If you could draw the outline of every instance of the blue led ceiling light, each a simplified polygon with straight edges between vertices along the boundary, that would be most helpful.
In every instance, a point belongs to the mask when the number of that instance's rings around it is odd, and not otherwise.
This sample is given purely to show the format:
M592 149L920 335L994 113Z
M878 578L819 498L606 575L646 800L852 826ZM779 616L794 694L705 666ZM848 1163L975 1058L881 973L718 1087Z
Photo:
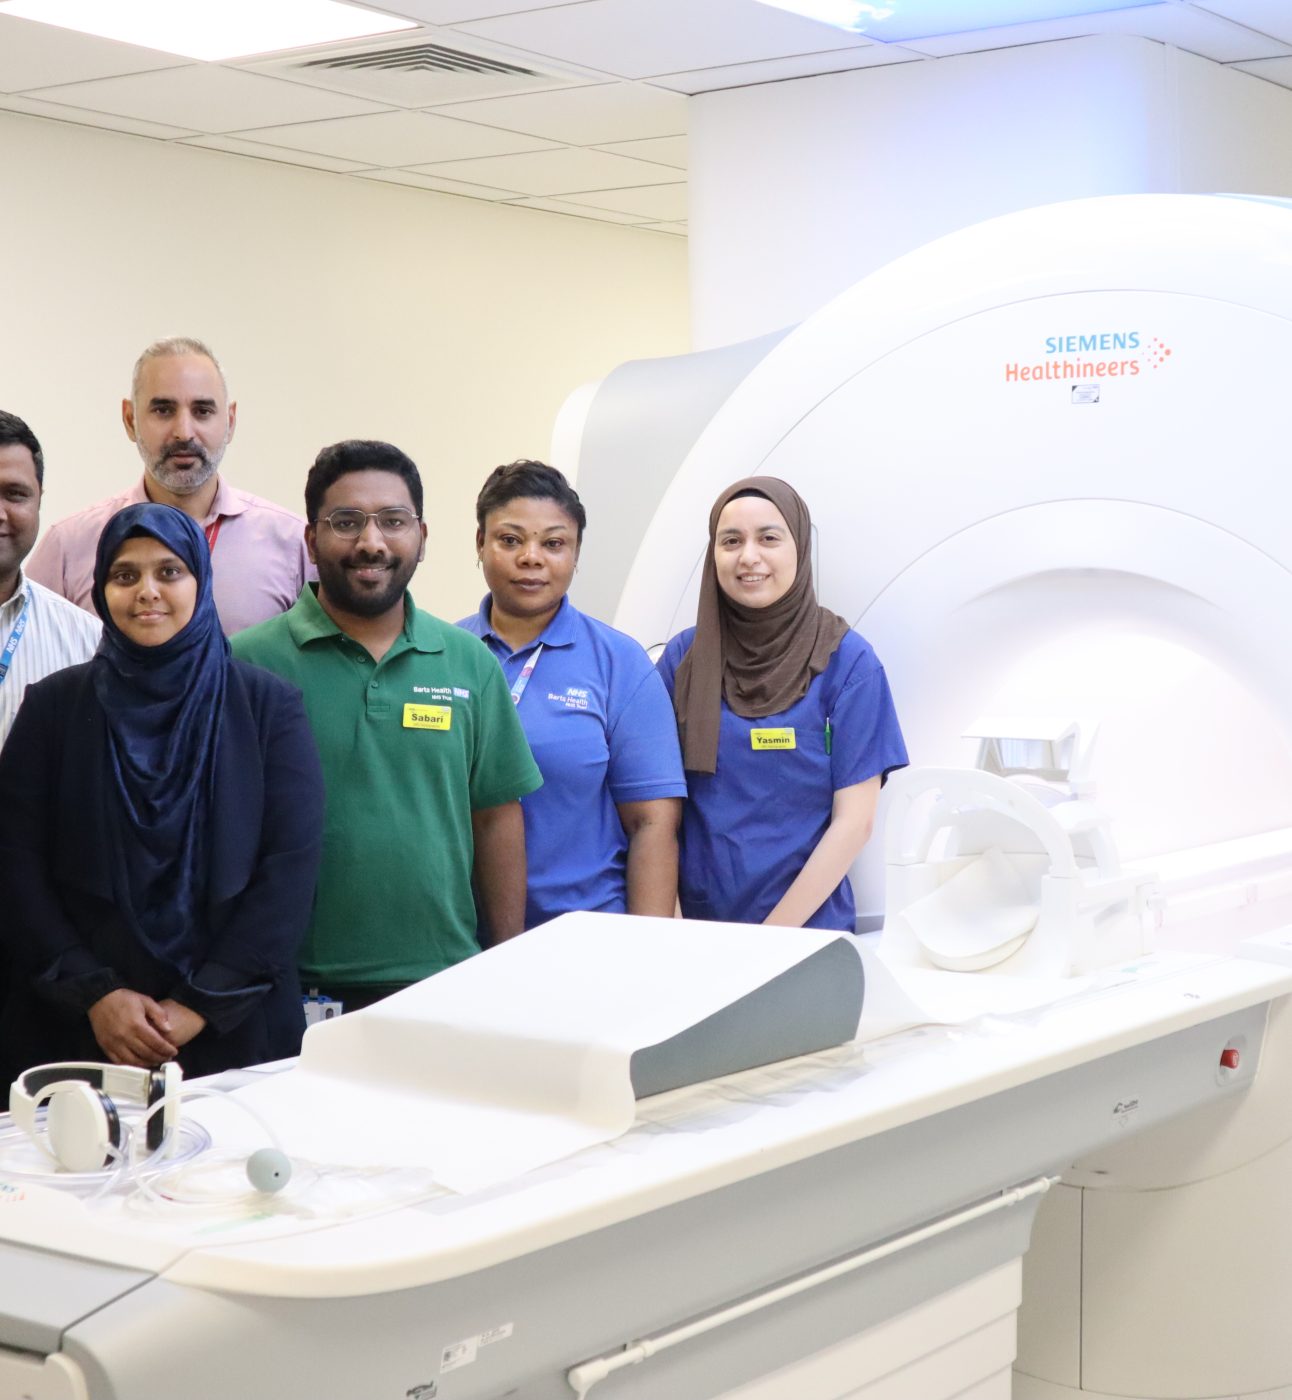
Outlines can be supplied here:
M1088 14L1161 5L1167 0L758 0L763 3L885 43L897 43L1044 20L1072 18Z

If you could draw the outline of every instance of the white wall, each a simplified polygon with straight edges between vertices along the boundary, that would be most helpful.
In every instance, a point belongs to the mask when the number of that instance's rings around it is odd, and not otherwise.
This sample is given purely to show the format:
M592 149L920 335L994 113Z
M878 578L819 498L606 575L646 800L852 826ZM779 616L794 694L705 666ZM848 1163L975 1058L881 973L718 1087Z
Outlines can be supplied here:
M999 214L1066 199L1130 192L1241 192L1292 195L1292 91L1148 40L1109 36L1035 45L699 95L690 107L690 225L693 335L697 349L743 340L801 320L871 270L937 237Z
M383 437L405 448L423 470L431 529L428 556L413 584L420 603L450 619L472 609L482 590L474 564L472 503L487 470L503 460L548 454L552 424L566 393L629 359L679 353L688 348L685 241L674 237L385 185L0 112L2 330L0 334L0 406L27 418L46 450L45 523L132 482L141 466L120 425L119 407L137 351L160 334L192 334L208 340L224 363L241 416L224 472L233 483L299 509L304 476L319 447L344 437Z

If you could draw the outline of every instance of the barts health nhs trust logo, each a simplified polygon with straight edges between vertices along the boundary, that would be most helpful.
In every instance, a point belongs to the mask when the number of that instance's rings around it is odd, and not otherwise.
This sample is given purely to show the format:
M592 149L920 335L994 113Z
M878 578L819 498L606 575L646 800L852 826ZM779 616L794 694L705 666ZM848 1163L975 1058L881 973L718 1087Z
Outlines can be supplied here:
M1022 360L1007 361L1003 368L1006 383L1045 381L1099 381L1116 378L1134 378L1144 372L1157 370L1169 364L1172 351L1160 337L1135 331L1100 331L1049 336L1045 338L1039 358L1032 361Z

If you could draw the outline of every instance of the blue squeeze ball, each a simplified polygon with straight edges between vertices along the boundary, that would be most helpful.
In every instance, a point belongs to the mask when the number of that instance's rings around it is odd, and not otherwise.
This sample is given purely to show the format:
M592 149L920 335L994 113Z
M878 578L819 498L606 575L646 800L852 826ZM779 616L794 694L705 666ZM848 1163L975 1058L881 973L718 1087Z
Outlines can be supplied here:
M280 1191L289 1183L292 1175L292 1166L288 1157L281 1151L275 1148L262 1148L251 1154L246 1163L246 1174L251 1185L259 1192L270 1194Z

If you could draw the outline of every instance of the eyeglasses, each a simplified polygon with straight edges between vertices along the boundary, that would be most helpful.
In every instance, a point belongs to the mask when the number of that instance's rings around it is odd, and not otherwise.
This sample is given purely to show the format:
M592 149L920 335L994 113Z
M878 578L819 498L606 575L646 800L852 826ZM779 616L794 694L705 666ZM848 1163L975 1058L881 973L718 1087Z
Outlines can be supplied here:
M343 539L357 539L366 529L368 520L375 519L383 535L393 538L402 535L413 527L421 518L411 511L403 508L384 508L377 512L367 513L354 508L339 508L319 520L328 524L335 535Z

